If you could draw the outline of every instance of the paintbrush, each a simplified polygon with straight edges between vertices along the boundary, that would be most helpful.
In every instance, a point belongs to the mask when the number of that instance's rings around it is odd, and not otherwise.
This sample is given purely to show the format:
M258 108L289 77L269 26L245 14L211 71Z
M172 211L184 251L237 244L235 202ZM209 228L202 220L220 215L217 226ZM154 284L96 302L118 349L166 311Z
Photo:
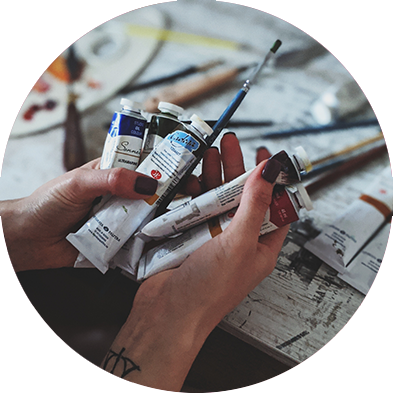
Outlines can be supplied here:
M264 127L271 126L273 125L273 121L269 120L230 120L225 127L225 128L229 128L252 127ZM217 120L205 120L206 123L211 127L213 127L217 122ZM103 129L107 131L109 130L111 123L112 122L108 122L104 124L103 125ZM190 120L186 120L181 122L187 124L191 124ZM147 130L148 129L150 125L149 121L146 126Z
M122 94L128 93L148 88L181 78L200 72L203 72L213 68L223 63L223 60L215 60L199 65L190 66L168 75L153 79L149 81L136 84L132 84L128 85L122 89L119 93Z
M144 108L147 112L154 113L159 111L158 106L159 102L164 101L184 107L193 101L226 85L236 79L240 73L256 65L254 64L239 67L229 68L224 68L217 72L204 74L201 77L189 79L160 89L156 94L149 98L144 103Z
M279 139L288 137L308 134L312 133L314 134L344 130L354 128L359 128L371 126L379 126L379 121L375 118L370 119L348 122L340 122L332 124L307 127L300 129L294 129L277 132L265 133L258 136L258 138L271 139ZM256 136L251 137L243 138L241 140L255 140Z
M355 151L365 147L371 144L384 139L382 132L379 133L379 134L370 138L368 138L359 142L354 145L349 146L345 148L340 151L332 153L327 156L320 158L311 162L312 165L315 166L323 164L339 157L347 155Z
M317 42L316 42L306 48L302 49L291 50L283 53L278 56L275 60L275 68L297 68L305 66L316 58L321 56L327 53L327 49Z
M65 134L63 148L63 164L67 172L86 163L87 159L85 146L81 129L81 119L76 104L77 96L74 90L74 84L80 77L82 70L82 62L77 57L73 45L68 48L68 53L66 59L66 64L69 75L68 92L68 98L67 111L65 125Z
M266 56L255 68L249 77L244 83L241 89L237 93L223 113L221 115L213 127L213 132L206 139L207 148L209 148L217 138L221 132L228 124L231 118L242 102L249 91L252 85L265 66L273 59L277 51L281 45L281 41L277 40L272 47ZM158 208L157 215L164 212L171 201L172 201L179 190L185 183L188 178L204 156L202 152L195 160L181 179L168 195L162 202Z
M386 155L387 155L386 143L382 145L378 146L371 149L358 155L345 160L340 160L333 162L328 166L326 166L322 169L316 169L314 170L306 176L307 182L304 184L309 194L316 192L318 190L357 169L362 167L368 163Z

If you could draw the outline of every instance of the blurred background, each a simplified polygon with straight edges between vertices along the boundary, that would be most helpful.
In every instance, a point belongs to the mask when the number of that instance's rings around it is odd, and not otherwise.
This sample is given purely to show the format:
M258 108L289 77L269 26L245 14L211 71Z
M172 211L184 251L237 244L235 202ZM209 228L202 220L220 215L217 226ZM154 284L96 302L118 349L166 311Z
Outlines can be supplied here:
M276 39L284 42L278 52L276 61L263 71L232 119L236 125L227 128L235 132L241 141L247 169L255 166L255 151L260 146L265 146L273 153L282 149L290 150L299 145L305 148L312 161L377 135L380 129L376 124L332 132L262 138L263 135L339 122L368 121L375 119L372 109L357 84L337 59L305 33L282 20L257 10L237 5L207 0L201 1L183 0L138 9L107 22L87 34L72 46L79 68L73 79L67 64L69 49L59 56L41 76L22 106L16 120L6 149L0 185L0 200L27 196L42 184L64 172L63 153L64 144L73 135L79 136L85 148L84 159L91 160L100 156L113 112L120 109L120 98L125 97L146 104L168 86L181 83L187 88L187 81L210 76L211 90L182 104L185 110L182 119L188 119L194 112L206 120L215 120L220 116L250 73L254 64L262 60ZM152 81L184 71L190 67L197 67L192 74L153 84ZM214 76L237 68L239 72L235 72L219 86L214 85ZM66 115L71 92L74 96L77 115ZM65 124L67 119L77 120L77 132L69 132L75 124ZM76 146L67 150L79 154L82 150ZM210 69L198 71L199 66L210 65ZM145 87L137 90L137 85L151 82ZM352 95L348 101L348 90ZM152 115L145 112L147 119Z

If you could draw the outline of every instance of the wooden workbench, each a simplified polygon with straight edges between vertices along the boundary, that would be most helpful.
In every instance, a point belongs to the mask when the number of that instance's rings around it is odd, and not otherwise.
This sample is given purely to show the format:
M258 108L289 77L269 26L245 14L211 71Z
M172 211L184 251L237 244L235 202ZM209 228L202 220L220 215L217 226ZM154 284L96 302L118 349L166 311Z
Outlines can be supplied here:
M386 156L339 180L313 195L314 211L302 214L301 222L292 225L274 272L251 292L220 324L221 328L287 366L292 367L313 355L332 339L347 323L363 300L364 296L336 277L336 272L303 249L304 243L357 197L365 183L369 182L388 161ZM186 66L221 57L236 65L258 60L278 37L283 40L283 51L309 46L312 41L307 35L283 21L252 9L243 9L238 13L238 6L227 3L184 2L156 5L171 18L171 29L231 39L248 43L253 50L239 52L206 46L190 46L168 41L162 47L149 66L140 77L141 81L178 70ZM334 83L344 81L349 74L332 55L328 53L301 68L271 69L264 74L263 80L253 87L244 103L235 115L236 119L274 120L274 130L306 126L316 124L309 112L310 104ZM61 169L61 161L54 157L50 161L51 165L41 163L42 149L61 146L59 128L40 135L9 141L2 172L5 179L9 175L10 192L22 197L32 191L31 185L38 186L52 178L50 174L58 174ZM261 145L267 146L272 153L302 145L313 160L377 133L377 129L371 128L327 134L302 136L285 139L261 140L259 135L270 130L265 128L236 128L244 154L247 169L254 165L256 150ZM119 103L119 95L106 104L85 116L83 126L90 159L99 157L106 134L106 124ZM225 108L239 87L240 80L228 88L190 105L187 109L188 115L195 113L208 120L217 118ZM36 151L29 154L29 162L34 168L17 168L18 153L22 143L29 149L34 145ZM156 89L132 93L132 99L141 101L153 93ZM370 108L364 116L373 116ZM184 18L189 12L194 18ZM0 195L7 199L7 192Z

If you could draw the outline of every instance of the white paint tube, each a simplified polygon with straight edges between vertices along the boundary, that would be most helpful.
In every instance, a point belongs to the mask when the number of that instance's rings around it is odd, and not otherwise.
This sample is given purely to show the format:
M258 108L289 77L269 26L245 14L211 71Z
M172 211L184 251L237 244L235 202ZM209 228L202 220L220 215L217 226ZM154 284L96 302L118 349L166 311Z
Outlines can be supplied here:
M393 180L389 166L375 179L373 184L338 217L333 223L329 225L314 239L305 244L305 248L340 273L344 273L348 265L354 257L371 237L381 226L387 217L392 213L393 207Z
M146 242L142 239L133 235L126 242L123 246L114 257L111 263L111 267L116 268L120 268L135 277L136 277L136 274L140 258L143 252ZM155 209L141 224L140 228L142 227L153 219L155 214Z
M348 266L344 274L338 274L339 279L340 278L365 295L366 295L374 281L380 267L387 245L391 227L390 222L383 226L379 232L375 236L352 261Z
M208 241L218 235L228 227L236 211L236 208L217 216L183 233L177 237L169 240L163 244L152 249L143 255L139 263L137 281L143 280L161 271L167 270L179 266L190 255ZM299 212L301 208L312 209L311 201L305 189L301 184L285 187L275 187L278 189L273 193L272 202L265 216L260 232L261 236L293 222L299 219Z
M229 183L222 185L207 192L156 218L146 225L136 235L147 240L156 240L172 236L196 226L201 223L206 221L213 217L224 213L239 205L243 190L246 180L253 170L250 170Z
M197 225L238 206L242 196L244 186L247 179L253 170L250 170L228 183L226 183L185 203L153 220L145 226L136 235L146 240L168 238L185 231ZM299 173L308 171L312 168L305 151L299 146L291 159L286 151L282 151L271 157L280 161L283 166L282 170L277 179L276 183L281 184L286 184L299 182L301 178Z
M108 132L101 157L100 170L118 167L122 167L132 171L136 169L140 158L142 143L147 123L147 120L140 114L141 106L139 103L122 98L120 102L123 110L114 113L109 131ZM73 266L77 268L94 268L94 265L80 252ZM111 197L111 195L104 195L101 199L92 209L91 215L94 215Z
M178 130L168 135L138 167L136 171L158 180L158 187L156 193L151 197L145 200L132 200L113 197L104 204L102 208L98 211L74 234L69 234L66 239L71 243L92 263L103 273L107 271L110 261L151 212L156 209L165 197L180 180L195 160L200 152L204 152L207 146L203 137L211 134L212 130L207 124L195 115L191 117L192 124L182 131Z

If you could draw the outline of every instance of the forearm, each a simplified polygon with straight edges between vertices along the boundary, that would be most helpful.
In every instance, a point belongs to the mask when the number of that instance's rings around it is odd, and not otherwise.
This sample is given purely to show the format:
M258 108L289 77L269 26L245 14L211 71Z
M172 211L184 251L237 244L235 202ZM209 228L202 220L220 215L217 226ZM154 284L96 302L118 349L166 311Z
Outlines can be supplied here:
M147 282L143 283L135 299L131 313L112 345L101 366L105 370L125 379L133 382L155 388L172 391L180 391L189 370L205 340L213 327L208 327L192 309L184 307L181 302L177 302L167 283L171 283L169 271L159 284L152 286Z

